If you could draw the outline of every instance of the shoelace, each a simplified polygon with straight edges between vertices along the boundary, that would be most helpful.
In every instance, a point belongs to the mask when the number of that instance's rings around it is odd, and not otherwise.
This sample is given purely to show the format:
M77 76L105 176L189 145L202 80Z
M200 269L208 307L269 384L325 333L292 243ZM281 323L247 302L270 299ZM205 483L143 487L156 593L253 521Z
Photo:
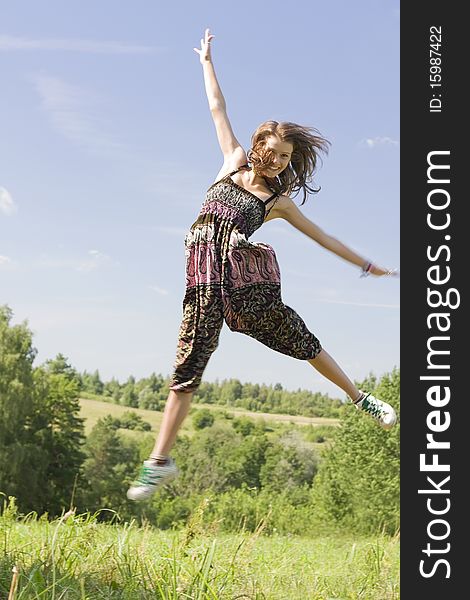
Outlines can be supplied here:
M378 403L369 401L369 395L367 395L362 401L360 408L369 413L373 418L377 419L381 419L385 412L381 406Z
M137 483L148 485L153 483L157 480L162 478L162 474L159 473L155 474L150 467L143 466L138 476Z

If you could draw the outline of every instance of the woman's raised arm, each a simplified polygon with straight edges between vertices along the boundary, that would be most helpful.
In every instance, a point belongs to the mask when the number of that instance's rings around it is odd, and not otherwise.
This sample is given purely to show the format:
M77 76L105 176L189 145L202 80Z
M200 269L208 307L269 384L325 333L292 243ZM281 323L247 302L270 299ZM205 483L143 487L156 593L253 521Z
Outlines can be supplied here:
M212 61L210 45L214 35L210 34L209 29L205 29L204 39L201 39L201 49L193 48L199 55L203 68L205 88L220 147L224 157L224 163L237 166L246 162L246 154L234 134L226 111L226 103L217 79Z

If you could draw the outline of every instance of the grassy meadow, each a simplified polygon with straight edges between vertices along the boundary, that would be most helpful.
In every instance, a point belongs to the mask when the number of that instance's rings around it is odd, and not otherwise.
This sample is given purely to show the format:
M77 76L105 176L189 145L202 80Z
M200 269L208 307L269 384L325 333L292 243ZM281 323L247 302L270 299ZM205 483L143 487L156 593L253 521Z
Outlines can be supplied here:
M114 599L209 600L223 599L284 600L397 600L399 596L399 543L397 538L377 537L357 539L349 535L332 534L309 538L294 536L263 536L263 521L254 533L224 534L203 530L200 521L202 506L183 530L177 532L156 530L150 526L138 527L132 523L99 523L96 517L73 515L50 521L33 516L19 519L8 508L0 519L0 534L4 551L0 564L0 598L6 598L11 584L13 566L18 572L17 589L13 599L84 600Z
M233 533L224 532L217 520L209 525L202 520L211 501L208 496L192 514L185 526L177 530L160 530L144 519L143 527L133 520L123 521L116 513L111 523L100 518L113 512L106 509L93 515L69 513L52 520L45 515L20 515L11 499L0 517L0 538L3 550L0 556L0 599L11 600L39 599L50 600L148 600L399 600L399 537L382 535L358 536L335 529L318 531L318 535L281 535L275 530L267 534L270 514L262 515L255 531L240 530ZM136 409L94 399L80 399L80 415L84 420L87 435L99 419L107 415L119 418L126 411L133 410L152 426L151 434L157 433L162 416L160 412ZM297 417L286 415L263 414L209 405L196 405L195 409L201 408L264 420L272 428L337 425L336 419ZM181 433L191 436L196 432L189 417ZM125 430L125 435L138 436L143 432Z
M80 416L85 419L85 432L88 434L99 419L109 415L118 418L126 412L131 411L136 413L152 425L152 433L157 434L162 419L163 413L156 411L130 407L95 399L80 398ZM228 413L236 417L245 416L255 419L263 419L267 423L271 422L275 424L280 423L284 423L298 425L337 425L340 420L331 418L296 416L291 415L254 412L215 405L214 404L194 404L193 410L205 408L215 412L223 412ZM190 417L183 424L181 434L191 435L193 431Z

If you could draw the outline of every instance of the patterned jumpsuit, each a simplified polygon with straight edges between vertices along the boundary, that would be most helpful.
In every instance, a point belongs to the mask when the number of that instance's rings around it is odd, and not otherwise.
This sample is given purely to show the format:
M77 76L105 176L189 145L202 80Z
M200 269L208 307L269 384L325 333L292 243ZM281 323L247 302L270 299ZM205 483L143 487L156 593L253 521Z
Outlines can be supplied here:
M183 317L179 333L175 367L170 386L171 390L188 392L197 390L209 358L216 349L224 320L231 330L249 335L272 349L298 359L307 360L316 357L321 349L320 342L308 329L299 315L282 301L279 268L273 248L267 244L250 242L248 238L262 225L269 211L266 206L275 198L276 194L264 201L232 180L231 176L247 165L227 175L209 187L199 215L185 239L186 271L186 290L183 302Z

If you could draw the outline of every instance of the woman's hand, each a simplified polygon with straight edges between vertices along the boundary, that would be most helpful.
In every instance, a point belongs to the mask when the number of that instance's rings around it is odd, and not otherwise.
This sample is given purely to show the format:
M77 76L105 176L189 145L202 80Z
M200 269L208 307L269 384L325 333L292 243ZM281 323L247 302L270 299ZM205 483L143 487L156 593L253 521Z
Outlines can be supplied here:
M195 48L193 50L199 54L201 64L207 61L211 61L211 55L210 44L211 40L216 36L210 34L209 29L207 28L204 35L204 39L201 39L201 49Z
M385 269L373 264L371 264L370 268L366 274L370 273L377 276L390 276L399 277L399 273L398 269Z

